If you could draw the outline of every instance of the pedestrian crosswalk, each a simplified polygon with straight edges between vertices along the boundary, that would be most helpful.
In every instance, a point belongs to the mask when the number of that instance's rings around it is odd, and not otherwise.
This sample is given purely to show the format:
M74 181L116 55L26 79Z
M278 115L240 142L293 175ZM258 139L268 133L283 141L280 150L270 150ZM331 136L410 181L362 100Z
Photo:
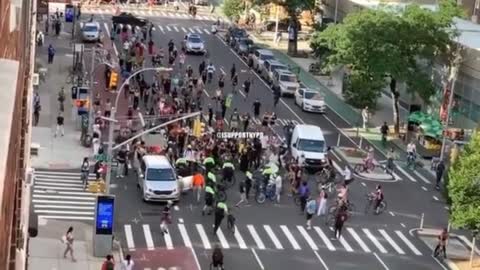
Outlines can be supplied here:
M210 15L199 15L197 14L194 19L191 15L181 12L176 12L164 10L158 10L138 9L131 7L125 7L120 8L121 12L127 12L137 16L144 17L161 17L179 19L191 19L209 21L217 21L218 17ZM87 14L110 15L115 15L117 11L115 7L111 6L106 6L104 7L84 7L81 13Z
M171 32L175 32L184 34L193 33L191 34L208 35L212 35L212 34L209 29L204 28L199 26L186 27L182 27L171 25L161 25L159 24L154 26L152 30L155 32L163 34L167 34ZM110 22L103 22L103 27L108 35L109 37L110 35L110 31L112 28L112 23ZM132 26L131 25L127 25L119 24L119 28L122 29L125 25L128 30L132 30ZM141 31L141 27L137 26L135 28L136 31ZM84 26L81 22L80 27Z
M233 234L230 230L220 228L214 236L211 228L202 224L188 224L180 223L169 225L167 234L161 233L160 224L125 224L121 232L124 248L133 251L137 249L143 249L154 250L158 248L174 249L176 247L191 247L209 250L214 246L218 245L225 249L237 248L242 249L248 249L252 248L262 250L270 249L275 250L316 250L327 249L331 251L361 252L368 253L378 252L383 254L410 255L422 256L423 254L415 244L422 245L420 241L409 234L400 230L395 230L388 232L384 229L376 229L347 227L338 241L330 238L333 233L329 228L314 226L311 230L307 230L305 226L296 225L292 226L282 225L255 225L249 224L236 226Z
M34 211L38 216L38 218L49 219L76 220L93 220L94 216L96 195L84 190L80 172L71 172L48 170L35 170L32 198L32 204ZM95 180L95 175L90 173L89 180Z
M277 118L275 121L275 126L279 126L283 127L289 125L287 124L300 125L300 123L296 120L287 119ZM252 118L251 116L249 125L255 125L259 126L262 125L262 119L253 117ZM204 114L203 113L202 117L204 121L208 121L208 116ZM225 123L228 125L228 115L225 120L224 118ZM213 122L215 119L215 114L212 119Z

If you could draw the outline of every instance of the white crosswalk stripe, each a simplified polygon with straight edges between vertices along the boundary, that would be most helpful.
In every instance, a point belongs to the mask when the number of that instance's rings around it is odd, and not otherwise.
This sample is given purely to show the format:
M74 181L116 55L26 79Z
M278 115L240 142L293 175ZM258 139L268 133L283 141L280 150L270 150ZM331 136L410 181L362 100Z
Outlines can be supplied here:
M173 26L173 27L177 33L178 31L179 33L179 30L177 26Z
M169 31L171 31L171 28L168 26L166 26L166 29Z
M192 28L188 28L188 29L191 33L195 33L195 32Z
M185 27L181 27L182 31L185 33L187 33L187 31Z
M39 218L48 219L76 220L93 221L94 217L96 194L91 193L84 189L84 185L82 181L80 172L69 172L50 170L35 170L34 181L32 193L32 205L35 212ZM88 181L95 181L95 175L90 173Z
M227 235L220 227L215 236L207 235L206 231L210 231L211 227L200 224L187 224L181 223L177 225L168 225L168 234L164 234L159 243L153 243L156 239L152 237L151 226L159 226L159 224L152 225L146 224L141 224L139 229L135 229L137 225L124 224L123 237L124 245L130 250L141 248L152 250L159 248L173 249L177 247L200 247L208 250L218 243L223 249L248 249L252 248L262 250L274 249L279 250L288 249L299 250L303 249L317 251L324 246L330 251L344 250L348 252L363 252L370 253L376 250L384 254L407 255L400 245L405 245L416 255L423 255L413 243L413 238L407 236L400 230L388 232L383 229L354 228L350 227L346 228L347 233L337 241L331 241L320 226L314 226L312 230L308 230L303 226L297 225L293 226L281 225L257 225L249 224L236 226L234 235ZM367 247L368 243L374 244L375 248ZM384 242L388 242L393 249L389 248Z
M166 33L165 32L162 26L160 25L158 25L158 27L162 33Z

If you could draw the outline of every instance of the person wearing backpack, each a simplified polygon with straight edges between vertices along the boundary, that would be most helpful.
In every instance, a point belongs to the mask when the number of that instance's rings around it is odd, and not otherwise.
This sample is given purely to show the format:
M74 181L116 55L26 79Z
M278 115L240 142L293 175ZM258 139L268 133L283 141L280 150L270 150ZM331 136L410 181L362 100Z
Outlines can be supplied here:
M114 270L114 265L115 267L113 256L111 255L107 255L106 258L107 259L103 262L101 270Z
M317 205L316 200L310 197L308 197L308 200L306 204L306 221L307 219L306 225L308 230L311 230L312 226L311 225L311 221L313 216L317 210Z

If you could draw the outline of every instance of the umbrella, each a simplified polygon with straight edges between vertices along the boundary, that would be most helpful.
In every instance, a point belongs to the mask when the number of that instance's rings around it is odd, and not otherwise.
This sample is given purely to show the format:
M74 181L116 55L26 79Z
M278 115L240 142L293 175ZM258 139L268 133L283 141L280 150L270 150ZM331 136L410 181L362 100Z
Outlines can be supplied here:
M421 123L426 119L429 118L431 118L431 116L422 112L419 111L411 113L408 117L408 121L412 122Z
M432 125L430 126L422 127L424 135L427 136L432 137L437 139L442 137L443 131L443 126L441 125Z

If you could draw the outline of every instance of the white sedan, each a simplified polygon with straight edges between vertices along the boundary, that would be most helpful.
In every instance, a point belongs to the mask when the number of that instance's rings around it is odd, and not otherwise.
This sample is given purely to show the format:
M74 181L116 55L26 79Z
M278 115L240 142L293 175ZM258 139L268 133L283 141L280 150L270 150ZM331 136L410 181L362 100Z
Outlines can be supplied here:
M305 87L301 87L295 91L295 103L302 108L302 110L310 112L322 113L326 113L326 105L325 100L323 95L317 91L312 90Z

